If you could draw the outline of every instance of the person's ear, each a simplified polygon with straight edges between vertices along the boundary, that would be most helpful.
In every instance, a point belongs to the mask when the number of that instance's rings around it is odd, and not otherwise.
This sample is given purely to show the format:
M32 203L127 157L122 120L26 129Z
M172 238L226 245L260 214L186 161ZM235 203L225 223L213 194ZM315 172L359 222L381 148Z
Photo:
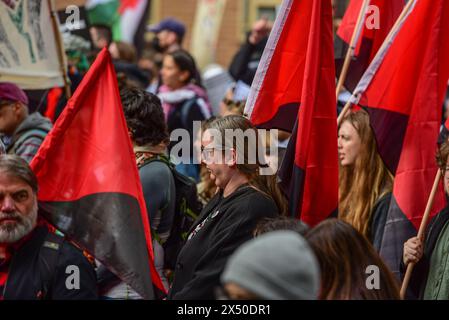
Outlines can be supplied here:
M234 148L230 148L225 150L225 164L231 167L234 167L237 163L237 154Z
M179 76L179 80L184 83L187 82L188 79L190 75L189 71L185 70L186 71L182 71Z

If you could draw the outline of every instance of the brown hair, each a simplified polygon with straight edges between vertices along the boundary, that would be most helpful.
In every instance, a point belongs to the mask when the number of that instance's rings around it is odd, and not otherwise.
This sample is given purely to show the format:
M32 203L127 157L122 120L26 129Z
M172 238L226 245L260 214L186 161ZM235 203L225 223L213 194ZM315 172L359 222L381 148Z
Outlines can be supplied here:
M369 241L354 228L346 222L336 219L327 219L322 222L306 233L306 237L319 262L321 273L321 288L319 298L325 300L374 299L378 300L399 299L399 288L395 278L379 256ZM366 272L368 266L376 266L379 270L379 289L370 289L366 286L367 278L370 274Z
M438 165L440 169L444 172L446 171L447 162L449 155L449 141L445 141L439 148L436 156L436 160Z
M369 123L369 115L364 111L350 112L341 123L348 122L354 127L361 140L361 147L360 152L353 166L340 166L339 171L339 217L353 226L361 233L367 237L369 233L369 228L372 212L377 200L386 194L392 192L393 181L393 177L386 167L377 151L375 138Z
M124 61L131 63L135 63L137 58L136 50L134 46L130 44L121 41L117 41L115 42L114 42L117 48L119 54L119 58Z
M276 181L276 174L272 175L259 175L259 168L265 166L259 162L258 156L256 156L255 163L251 163L249 156L253 154L258 155L259 148L262 147L259 141L257 129L252 125L250 121L242 116L234 115L230 115L225 117L216 119L209 124L209 129L215 129L221 134L223 147L231 147L236 149L237 157L243 160L236 164L237 170L239 171L248 177L250 185L257 190L271 197L276 203L280 214L285 215L287 212L287 202ZM256 140L255 143L251 143L247 139L243 139L243 145L239 145L238 139L234 137L231 142L227 139L226 130L238 130L240 129L245 133L253 131Z

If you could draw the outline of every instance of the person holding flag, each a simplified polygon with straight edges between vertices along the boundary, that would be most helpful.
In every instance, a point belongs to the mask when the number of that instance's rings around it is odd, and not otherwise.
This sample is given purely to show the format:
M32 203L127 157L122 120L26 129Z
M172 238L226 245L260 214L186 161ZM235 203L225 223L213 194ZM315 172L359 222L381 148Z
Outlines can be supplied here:
M407 240L404 244L403 260L400 269L404 274L406 266L410 263L414 263L415 267L411 276L406 297L410 299L429 299L436 300L449 298L449 270L446 264L448 257L447 245L449 240L449 207L446 203L446 207L437 214L429 224L426 229L425 238L413 237ZM444 176L444 189L447 197L449 194L449 142L446 141L441 147L437 155L437 163Z

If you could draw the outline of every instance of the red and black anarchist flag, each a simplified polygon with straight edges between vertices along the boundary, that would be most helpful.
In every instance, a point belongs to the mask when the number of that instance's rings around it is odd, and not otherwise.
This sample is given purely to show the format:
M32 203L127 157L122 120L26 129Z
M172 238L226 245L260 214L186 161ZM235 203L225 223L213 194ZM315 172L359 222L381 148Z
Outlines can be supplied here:
M269 40L269 45L264 54L272 56L270 65L261 65L253 85L254 101L250 101L253 107L250 119L255 125L265 128L287 128L293 131L279 174L281 185L289 199L289 209L291 215L300 219L312 226L336 212L338 205L338 163L335 83L335 72L333 52L332 11L331 1L294 0L284 2ZM261 70L267 69L263 79ZM261 81L260 87L257 81Z
M104 49L98 56L43 143L31 164L39 182L38 200L43 216L69 238L91 254L146 299L152 299L165 293L165 289L155 268L154 263L149 222L133 151L124 117L115 73L108 50Z
M274 24L257 70L256 75L253 81L245 109L245 113L255 126L270 129L275 128L291 132L295 124L300 103L306 59L307 47L309 39L312 1L298 1L284 0L279 14Z
M353 91L366 70L378 51L400 14L404 6L405 0L370 0L364 17L360 33L357 37L357 42L355 46L355 54L350 63L347 76L344 85L349 91ZM345 58L346 53L350 45L351 39L355 29L358 17L364 2L363 0L351 0L337 32L335 43L335 59L337 77L339 77Z
M441 108L449 76L449 43L448 39L449 29L449 1L443 0L430 1L424 0L417 0L395 30L392 39L381 53L375 58L354 92L359 98L354 100L369 113L371 125L375 135L378 151L388 168L395 176L392 201L389 210L380 252L392 271L397 273L402 256L403 243L417 233L438 168L435 159L439 131L442 117ZM441 187L434 201L431 215L435 215L445 204L443 191Z

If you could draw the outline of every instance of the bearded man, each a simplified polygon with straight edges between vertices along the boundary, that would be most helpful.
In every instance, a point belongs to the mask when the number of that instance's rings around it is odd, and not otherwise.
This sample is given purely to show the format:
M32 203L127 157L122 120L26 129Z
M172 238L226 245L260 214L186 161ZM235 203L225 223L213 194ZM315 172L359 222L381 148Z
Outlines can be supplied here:
M38 186L37 179L26 161L15 155L0 155L0 300L42 300L97 299L96 278L94 268L81 251L63 238L50 231L48 225L38 217L38 207L37 196Z

